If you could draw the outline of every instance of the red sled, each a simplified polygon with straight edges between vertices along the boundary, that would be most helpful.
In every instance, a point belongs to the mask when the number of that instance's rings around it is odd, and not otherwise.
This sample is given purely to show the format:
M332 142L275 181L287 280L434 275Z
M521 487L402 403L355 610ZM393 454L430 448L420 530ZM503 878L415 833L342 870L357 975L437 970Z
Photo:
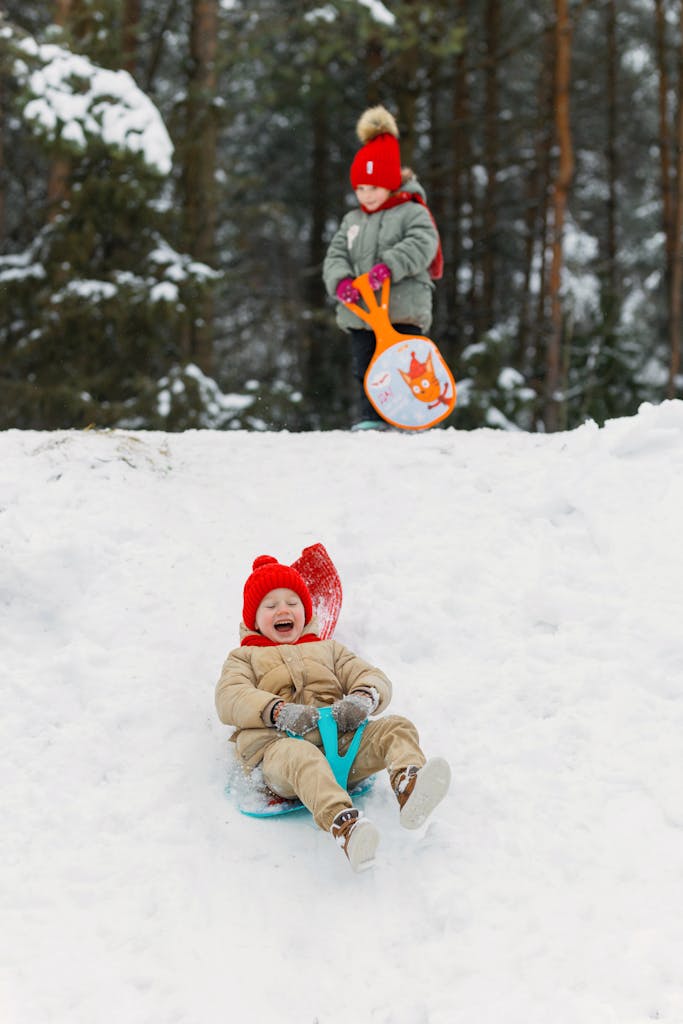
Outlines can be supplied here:
M342 583L336 568L324 546L320 543L316 543L304 549L300 557L291 566L300 573L311 594L313 611L317 618L320 638L325 640L334 634L342 603Z

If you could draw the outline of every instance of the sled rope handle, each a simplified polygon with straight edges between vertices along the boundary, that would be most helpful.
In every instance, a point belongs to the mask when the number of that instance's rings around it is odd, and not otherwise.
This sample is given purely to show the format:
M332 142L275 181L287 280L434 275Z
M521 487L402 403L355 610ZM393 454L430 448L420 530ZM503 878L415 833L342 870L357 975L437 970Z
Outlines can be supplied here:
M362 735L367 723L367 718L356 730L346 753L340 756L338 746L338 733L337 724L333 716L331 707L320 707L319 712L319 719L318 726L323 744L323 749L337 782L342 788L347 789L348 778L362 739ZM287 733L293 738L305 739L292 733Z

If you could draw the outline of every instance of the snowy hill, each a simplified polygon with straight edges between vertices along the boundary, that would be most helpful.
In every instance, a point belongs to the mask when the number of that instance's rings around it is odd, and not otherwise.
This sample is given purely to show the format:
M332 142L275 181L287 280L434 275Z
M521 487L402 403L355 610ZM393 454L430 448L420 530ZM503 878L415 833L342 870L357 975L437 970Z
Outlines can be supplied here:
M446 430L419 435L68 432L0 434L0 590L2 799L0 941L0 1020L5 1024L445 1024L639 1024L683 1021L683 545L683 402L643 407L637 417L552 436ZM383 834L376 868L356 877L332 841L303 816L258 822L241 816L224 792L230 767L227 731L214 714L213 691L224 657L236 645L242 586L255 555L268 552L288 561L320 539L338 564L346 592L337 636L393 678L395 709L417 722L426 752L450 758L454 789L427 827L414 835L399 829L393 796L381 778L364 807Z

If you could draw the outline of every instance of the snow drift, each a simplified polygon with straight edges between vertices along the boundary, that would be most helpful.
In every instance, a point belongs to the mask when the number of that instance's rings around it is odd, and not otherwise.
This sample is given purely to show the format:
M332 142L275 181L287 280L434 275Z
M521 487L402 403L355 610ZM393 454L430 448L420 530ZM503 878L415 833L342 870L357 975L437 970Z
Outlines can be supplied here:
M0 434L0 589L2 793L0 940L0 1019L10 1024L220 1024L229 1019L268 1024L453 1024L639 1024L683 1021L683 686L681 510L683 506L683 402L668 402L627 419L551 436L446 429L419 435L68 432ZM228 732L214 716L213 692L223 659L236 643L242 584L257 553L290 560L319 539L337 562L346 592L337 637L386 671L396 686L392 708L417 722L426 753L447 755L454 770L454 788L429 825L414 835L402 831L386 780L379 779L364 806L383 834L376 868L356 877L334 844L304 816L259 822L240 816L224 789L231 770Z

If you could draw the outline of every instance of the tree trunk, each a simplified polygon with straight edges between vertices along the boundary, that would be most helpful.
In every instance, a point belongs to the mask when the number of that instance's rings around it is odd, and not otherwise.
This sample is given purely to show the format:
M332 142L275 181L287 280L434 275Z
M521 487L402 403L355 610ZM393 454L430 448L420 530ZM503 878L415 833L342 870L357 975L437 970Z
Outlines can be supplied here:
M449 260L445 273L450 277L452 269L450 258L450 248L446 243L447 225L447 202L450 168L448 145L452 128L449 117L442 112L441 97L445 89L452 90L452 75L444 82L443 63L436 60L431 49L427 86L427 92L430 132L430 140L428 172L421 176L426 181L428 202L441 236L442 247ZM443 289L439 288L435 295L434 328L448 362L455 358L452 335L449 331L448 302Z
M495 323L495 303L496 228L498 220L497 206L499 159L498 127L500 114L497 64L500 39L501 8L499 0L488 0L486 14L485 104L484 119L484 157L486 168L486 184L483 208L482 239L483 246L482 259L482 329L489 329Z
M216 207L215 171L216 166L217 128L214 106L217 79L216 66L218 19L218 0L192 0L190 31L190 78L188 87L185 160L184 167L184 216L186 249L199 261L213 266L215 258ZM213 325L214 309L211 289L204 295L197 313L188 324L183 348L186 359L193 361L208 375L213 371Z
M168 33L177 16L178 6L178 0L169 0L165 10L154 32L150 56L144 72L144 91L150 94L154 92L155 81L161 62Z
M314 102L312 113L312 139L313 143L312 158L311 202L311 231L309 255L309 265L307 270L306 291L307 301L313 306L323 305L325 301L325 290L322 282L321 271L326 249L325 231L327 219L328 204L329 154L330 135L328 121L328 106L324 96Z
M450 264L451 273L447 278L446 300L448 321L452 332L458 340L462 341L463 332L462 313L459 290L460 269L463 258L462 229L463 189L463 163L464 159L462 126L464 117L463 100L465 92L465 46L462 51L456 56L452 100L452 118L453 126L450 143L452 168L450 188L450 203L447 215L443 240L445 260ZM459 9L463 9L466 0L460 0Z
M52 161L48 172L47 191L47 218L49 222L53 222L59 214L62 204L68 196L71 163L68 158L61 156L55 156ZM55 0L54 15L54 24L67 31L74 11L74 5L73 0Z
M141 12L141 0L123 0L122 21L122 34L123 68L130 73L133 77L137 77L138 67L138 55Z
M378 105L383 101L379 85L381 75L381 71L385 56L380 34L370 36L368 40L365 51L365 73L368 84L367 101L369 107Z
M73 4L72 0L55 0L54 5L54 23L63 28L67 26L72 9Z
M556 22L555 126L558 161L555 177L552 205L553 218L552 233L552 255L549 280L549 299L551 308L550 333L547 354L544 425L549 432L561 428L561 416L564 406L564 400L560 395L562 371L563 316L561 294L561 281L563 262L562 246L565 215L574 168L569 105L569 97L571 77L571 36L572 30L568 0L555 0Z
M457 334L460 347L473 340L476 304L476 278L472 255L476 202L476 196L472 174L473 160L471 144L472 134L472 117L469 91L468 66L468 47L472 44L469 33L465 36L463 48L456 57L452 107L453 113L452 154L451 214L449 231L452 272L448 277L453 283L449 293L449 320ZM458 0L457 19L467 25L468 15L468 0ZM461 286L462 279L469 279L466 291Z
M618 242L617 237L617 223L619 171L617 151L618 123L618 80L619 58L616 25L616 0L607 0L605 8L605 37L606 41L605 80L606 106L605 146L606 188L606 220L604 237L600 237L601 329L595 338L588 373L584 385L579 416L583 420L590 416L596 400L601 396L600 403L604 409L609 405L609 377L618 340L617 331L621 301L617 261Z
M6 173L4 151L5 121L4 78L4 69L0 66L0 251L3 251L4 244L7 230L6 219Z
M683 229L683 0L679 2L678 76L677 103L674 141L676 156L673 185L673 234L669 331L671 358L668 391L668 397L672 399L676 397L681 359L681 290L683 283L683 241L681 237Z
M614 328L617 314L617 230L618 176L619 172L617 155L618 109L618 76L619 58L616 31L616 0L609 0L606 11L607 65L607 133L606 154L608 195L607 202L607 219L605 249L607 300L606 318L609 332Z
M419 36L413 32L406 34L398 58L398 64L392 76L397 119L400 135L401 160L404 166L413 167L416 150L418 97L422 95L422 81L421 74L423 62ZM405 0L400 6L400 16L414 26L419 22L421 6L420 0Z
M536 136L533 155L533 165L528 176L525 213L524 280L521 301L516 363L526 375L537 377L539 354L545 321L545 257L547 246L547 214L553 133L551 129L553 112L555 48L552 28L547 28L544 34L543 54L540 67L537 94L538 119L535 130ZM539 283L534 302L535 281Z
M668 94L669 86L666 51L666 18L663 0L655 0L656 51L659 76L659 89L658 98L660 170L662 189L662 206L665 241L667 287L670 294L670 274L673 261L673 237L674 227L672 182L668 108Z

